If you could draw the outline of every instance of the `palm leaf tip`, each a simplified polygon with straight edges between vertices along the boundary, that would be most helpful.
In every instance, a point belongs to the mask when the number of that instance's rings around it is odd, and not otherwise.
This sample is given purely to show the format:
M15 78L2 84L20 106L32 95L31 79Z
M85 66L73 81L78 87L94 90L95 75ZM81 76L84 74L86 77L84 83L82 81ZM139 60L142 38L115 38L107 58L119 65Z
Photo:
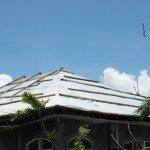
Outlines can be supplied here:
M41 111L44 110L45 107L49 100L43 101L45 100L40 100L38 99L30 93L25 92L23 95L23 97L22 102L25 103L29 104L33 109L37 111Z
M19 110L12 114L11 115L11 122L15 121L15 120L23 117L24 116L28 115L30 112L31 111L30 108L27 108L23 110Z

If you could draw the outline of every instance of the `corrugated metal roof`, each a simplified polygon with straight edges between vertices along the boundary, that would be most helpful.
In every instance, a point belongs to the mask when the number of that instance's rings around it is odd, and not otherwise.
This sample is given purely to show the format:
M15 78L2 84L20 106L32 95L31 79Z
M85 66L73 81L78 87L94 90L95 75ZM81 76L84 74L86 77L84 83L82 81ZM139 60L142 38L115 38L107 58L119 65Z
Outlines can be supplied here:
M144 98L135 94L119 91L106 87L102 84L97 81L89 80L87 79L62 69L50 73L44 74L39 73L29 78L23 77L11 82L4 86L0 88L0 116L7 115L15 112L15 111L29 107L28 105L21 102L23 92L29 92L35 95L38 99L49 100L46 106L47 108L55 106L61 106L75 109L79 110L99 112L107 114L114 114L123 115L136 116L137 114L135 112L140 105L141 105L144 100Z

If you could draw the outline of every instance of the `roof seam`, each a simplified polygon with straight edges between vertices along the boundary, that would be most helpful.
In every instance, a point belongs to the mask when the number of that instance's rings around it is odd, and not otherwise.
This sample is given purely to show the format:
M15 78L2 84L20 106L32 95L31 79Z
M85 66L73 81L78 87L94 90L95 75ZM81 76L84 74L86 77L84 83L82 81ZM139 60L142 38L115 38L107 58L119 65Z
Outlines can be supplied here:
M20 100L15 100L10 102L0 103L0 106L4 105L8 105L9 104L21 102L22 99L18 99ZM48 95L38 96L35 98L42 98L55 96L57 94L50 94Z
M0 89L6 86L10 85L14 82L23 78L25 78L27 77L23 76L19 78L15 80L13 80L12 82L8 82L10 83L3 85L5 86L0 87Z
M134 105L125 104L114 102L110 102L96 99L83 97L70 95L64 94L59 93L60 96L72 98L77 99L86 100L98 102L110 104L118 105L125 106L134 107L138 108L138 106Z
M40 81L42 79L48 76L50 76L54 74L55 72L56 74L59 73L60 70L57 70L48 74L43 77L40 78L26 87L22 88L21 90L14 94L13 95L13 96L28 88L32 86L31 85L35 84L35 83Z
M76 91L89 93L98 94L107 95L116 97L127 98L135 100L144 101L145 101L145 100L137 98L136 98L125 96L118 95L114 94L110 94L102 92L96 92L92 91L82 90L70 88L68 88L69 90Z
M85 81L97 83L99 83L99 81L92 80L81 78L73 77L64 75L64 77L72 79L75 79Z
M8 90L1 94L0 95L1 95L8 92L13 89L19 85L23 83L23 82L21 83L20 83L15 86L14 86ZM23 81L26 82L30 79L38 75L39 73L31 77L26 79L27 80Z
M90 84L84 83L77 81L69 80L62 78L61 81L65 81L72 82L85 85L96 87L105 89L113 91L122 93L131 95L138 96L144 98L146 97L143 97L143 96L131 93L121 91L109 88L103 86Z

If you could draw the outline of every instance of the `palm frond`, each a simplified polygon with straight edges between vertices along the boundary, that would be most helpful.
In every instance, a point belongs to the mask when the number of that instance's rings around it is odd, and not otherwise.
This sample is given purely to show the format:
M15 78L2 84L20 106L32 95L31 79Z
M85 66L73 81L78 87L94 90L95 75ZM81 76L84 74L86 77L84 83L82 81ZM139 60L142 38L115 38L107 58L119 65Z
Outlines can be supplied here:
M48 102L50 100L45 101L43 100L39 100L34 96L30 93L25 92L23 95L23 97L22 102L25 103L29 104L32 108L33 109L39 112L40 111L44 110L45 106Z
M28 109L20 110L16 111L15 113L11 114L11 121L15 121L15 120L27 115L28 114L30 113L31 109L30 108L26 108Z

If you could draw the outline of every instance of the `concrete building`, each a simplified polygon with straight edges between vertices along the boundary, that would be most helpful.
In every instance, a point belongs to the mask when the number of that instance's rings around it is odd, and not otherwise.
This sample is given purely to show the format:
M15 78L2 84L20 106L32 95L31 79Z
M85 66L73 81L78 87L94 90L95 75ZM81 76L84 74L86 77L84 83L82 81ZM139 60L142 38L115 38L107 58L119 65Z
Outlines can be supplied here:
M22 77L0 88L0 150L54 150L56 145L61 150L71 150L73 146L73 142L78 136L78 130L81 125L88 124L91 131L89 135L83 138L83 142L85 146L86 150L115 150L123 148L129 150L142 150L144 145L150 146L150 135L149 120L141 122L138 116L135 112L145 99L139 95L115 90L104 86L97 81L89 80L61 68L51 73L43 74L37 74L31 77ZM21 102L23 92L28 92L33 94L37 98L44 101L49 100L42 114L46 126L48 130L56 130L57 138L52 143L41 135L42 129L38 115L34 112L29 115L25 116L18 120L11 122L11 114L15 113L17 110L21 110L30 107L26 104Z

